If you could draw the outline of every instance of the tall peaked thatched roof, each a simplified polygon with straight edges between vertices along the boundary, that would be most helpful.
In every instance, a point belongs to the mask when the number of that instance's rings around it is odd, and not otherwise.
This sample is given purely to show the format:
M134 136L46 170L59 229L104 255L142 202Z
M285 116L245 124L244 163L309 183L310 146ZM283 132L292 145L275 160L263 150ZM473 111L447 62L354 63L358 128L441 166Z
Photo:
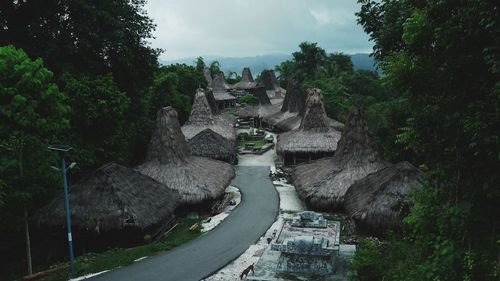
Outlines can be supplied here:
M75 229L97 233L128 228L144 229L154 226L159 227L174 220L174 211L178 205L180 198L175 191L145 175L115 163L110 163L101 167L79 183L72 186L69 191L69 196L72 225ZM35 214L35 220L39 226L60 227L65 227L66 222L62 195Z
M214 79L212 80L211 87L212 88L214 93L223 92L225 92L231 89L232 87L226 82L225 77L223 72L219 72L219 73L215 75Z
M234 85L234 88L239 89L243 89L245 90L253 88L257 86L257 84L254 80L250 70L248 67L245 67L242 72L242 79Z
M203 89L199 89L195 95L191 113L189 118L185 125L181 128L184 135L188 140L192 138L197 134L207 128L211 129L222 136L230 140L236 140L236 135L234 127L228 121L224 119L220 116L213 115L212 110L210 106L206 97Z
M216 115L220 113L217 105L216 100L213 93L213 90L209 89L206 89L205 92L206 98L211 109L212 113L212 114Z
M302 108L303 110L305 104L305 100L304 96L300 90L297 80L291 79L288 84L287 87L287 95L285 96L283 105L281 109L282 112L286 112L286 111L294 113L297 113L302 112Z
M242 108L238 109L234 114L240 117L245 118L251 117L262 118L274 114L279 111L280 103L272 104L266 92L264 87L260 86L248 90L253 95L258 99L258 105L248 105Z
M285 94L285 90L282 88L280 86L273 70L264 70L262 76L262 82L265 88L267 93L270 98L283 98L284 94Z
M246 67L245 67L242 72L242 81L247 82L254 82L254 81L250 68Z
M177 112L171 107L165 107L160 110L157 115L157 125L151 140L146 160L146 162L136 168L140 172L174 189L180 194L182 202L188 204L196 204L208 199L214 199L220 197L234 176L234 170L232 166L223 162L202 157L192 156L189 146L181 130L177 117Z
M319 89L308 89L309 97L307 101L305 113L302 119L299 129L284 133L279 135L277 143L277 151L279 154L294 153L333 153L337 148L337 143L340 138L340 132L329 126L323 103L323 99Z
M300 90L297 82L293 80L290 80L287 86L286 94L282 105L281 110L271 115L264 118L265 122L281 131L289 131L298 128L300 124L302 117L302 109L305 102L305 98Z
M207 99L205 93L203 89L197 89L197 93L195 95L193 103L191 112L189 118L187 122L189 124L194 124L192 123L198 124L209 125L215 123L212 111Z
M302 116L304 115L306 98L296 81L292 79L288 84L286 93L281 110L278 112L265 118L263 120L280 131L291 131L299 128L302 121ZM326 119L329 126L339 131L343 130L344 125L341 123L327 116Z
M318 160L313 162L300 165L295 168L292 179L300 196L315 208L322 209L338 209L343 207L345 193L353 183L369 174L384 168L388 165L379 155L375 149L371 135L364 120L362 110L357 107L353 107L349 115L344 129L333 157Z
M258 86L260 87L256 87L249 90L250 94L251 94L257 98L259 102L259 105L269 105L272 103L267 95L265 88L262 86Z
M324 107L323 98L318 88L308 89L308 97L305 109L305 112L300 125L299 129L303 130L312 131L328 131L328 124L326 112Z
M191 146L192 154L198 156L206 157L223 161L233 164L237 161L237 152L236 147L234 142L227 139L221 136L212 130L208 128L199 133L189 141L189 145Z
M205 67L203 70L203 75L206 80L209 86L212 82L212 78L210 70L208 67Z
M348 189L345 195L345 209L347 214L354 219L357 229L371 232L382 233L390 229L396 229L402 227L402 217L406 214L408 206L404 201L404 197L411 189L420 187L422 183L423 175L416 167L407 162L400 162L400 163L388 166L357 181Z

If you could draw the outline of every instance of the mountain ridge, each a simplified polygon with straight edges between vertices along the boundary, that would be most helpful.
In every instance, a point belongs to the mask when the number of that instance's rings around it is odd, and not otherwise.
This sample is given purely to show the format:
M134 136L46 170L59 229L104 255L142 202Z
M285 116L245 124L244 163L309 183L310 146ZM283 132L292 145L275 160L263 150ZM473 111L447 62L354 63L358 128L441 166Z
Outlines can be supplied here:
M241 74L244 67L250 67L251 70L254 76L259 75L263 69L274 69L274 67L284 61L292 59L292 55L288 54L276 54L269 54L253 56L235 57L216 56L212 55L202 56L207 65L214 61L218 61L222 70L226 75L230 72L234 72ZM374 59L366 53L359 53L355 54L347 54L350 56L353 63L354 69L361 69L373 71L377 71ZM160 64L165 65L180 63L180 64L195 65L197 57L190 57L173 60L159 60Z

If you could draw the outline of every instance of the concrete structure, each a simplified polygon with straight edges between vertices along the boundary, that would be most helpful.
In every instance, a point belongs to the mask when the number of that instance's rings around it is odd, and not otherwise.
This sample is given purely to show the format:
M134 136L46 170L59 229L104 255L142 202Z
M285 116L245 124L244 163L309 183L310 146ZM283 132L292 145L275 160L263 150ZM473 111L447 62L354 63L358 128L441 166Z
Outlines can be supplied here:
M326 228L327 226L327 220L325 220L322 214L317 213L310 211L305 211L300 213L295 217L293 219L291 225L295 227L300 227L321 228Z
M316 275L315 280L329 280L336 275L336 269L339 264L338 259L340 247L340 223L336 221L327 221L322 214L306 211L298 214L290 219L285 219L283 225L276 238L264 253L255 267L255 275L248 276L246 280L309 280L303 278L309 278Z
M280 258L278 259L277 270L279 272L302 273L306 273L322 275L330 274L334 273L335 256L338 254L338 246L336 249L334 244L324 237L306 236L297 236L292 238L288 238L281 244L273 244L270 249L281 252Z

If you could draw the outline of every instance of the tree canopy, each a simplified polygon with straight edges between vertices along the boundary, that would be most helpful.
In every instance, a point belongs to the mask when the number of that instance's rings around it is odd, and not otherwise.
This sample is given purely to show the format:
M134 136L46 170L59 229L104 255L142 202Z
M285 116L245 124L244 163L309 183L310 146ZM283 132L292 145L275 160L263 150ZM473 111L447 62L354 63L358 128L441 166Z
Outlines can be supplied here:
M369 280L496 280L500 274L497 260L500 248L499 219L500 212L498 131L500 82L500 57L498 53L500 46L500 3L493 1L378 1L362 0L359 21L375 43L374 54L379 61L385 74L384 82L407 99L408 118L397 137L397 141L414 153L416 162L429 168L430 181L424 189L414 195L414 206L406 220L410 227L409 232L395 239L391 247L370 250L380 251L387 259L379 260L370 259L362 261L365 255L361 251L356 260L361 268L377 268L380 264L379 278ZM368 275L359 278L367 280Z

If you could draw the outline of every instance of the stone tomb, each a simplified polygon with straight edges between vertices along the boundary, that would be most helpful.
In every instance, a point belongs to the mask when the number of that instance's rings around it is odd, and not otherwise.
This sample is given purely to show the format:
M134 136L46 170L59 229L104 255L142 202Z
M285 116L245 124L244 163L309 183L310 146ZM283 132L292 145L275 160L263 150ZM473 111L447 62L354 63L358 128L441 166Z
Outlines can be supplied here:
M319 275L327 275L335 273L335 267L336 257L339 253L339 234L340 226L339 222L329 222L320 214L313 212L308 211L297 214L292 220L285 221L277 240L271 246L271 250L280 252L276 270L280 273L301 273Z

